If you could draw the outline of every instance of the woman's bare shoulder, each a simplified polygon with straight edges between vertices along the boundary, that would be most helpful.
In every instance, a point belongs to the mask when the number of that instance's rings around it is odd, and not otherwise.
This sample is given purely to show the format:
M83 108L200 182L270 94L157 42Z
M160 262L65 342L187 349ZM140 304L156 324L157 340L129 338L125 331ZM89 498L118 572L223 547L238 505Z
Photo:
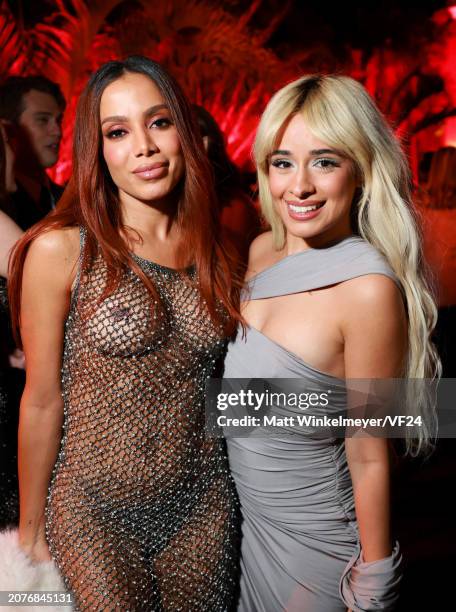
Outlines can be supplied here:
M61 258L65 260L73 260L78 258L80 246L79 230L78 226L65 228L52 229L41 234L31 242L29 252L32 257L38 256L53 260Z
M40 279L43 284L57 284L63 287L70 288L76 276L80 249L79 227L70 227L49 230L41 234L32 241L25 261L24 272L29 277Z
M359 326L362 321L379 326L386 325L398 325L402 327L405 321L405 307L403 297L398 286L390 277L380 274L367 274L342 283L336 287L339 312L348 324Z
M362 307L364 305L373 305L381 301L382 303L390 301L396 302L399 299L402 303L402 297L398 285L388 276L384 274L373 273L356 277L338 285L341 294L345 293L348 300L358 304Z

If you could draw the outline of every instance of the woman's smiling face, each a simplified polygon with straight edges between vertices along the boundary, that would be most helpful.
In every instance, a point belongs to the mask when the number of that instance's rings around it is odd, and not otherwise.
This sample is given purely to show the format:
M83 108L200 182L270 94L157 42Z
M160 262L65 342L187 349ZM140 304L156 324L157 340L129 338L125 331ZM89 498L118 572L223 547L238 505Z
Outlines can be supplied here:
M103 155L112 179L119 191L119 198L122 203L131 199L148 203L165 204L185 172L185 164L178 132L172 120L170 112L160 91L153 81L145 75L136 73L127 73L106 87L102 95L100 105L100 117L103 145Z
M284 131L277 149L269 157L269 187L279 215L285 227L287 241L292 237L310 241L315 245L335 241L351 234L350 213L357 183L353 162L342 154L314 136L301 115L297 113L289 122Z

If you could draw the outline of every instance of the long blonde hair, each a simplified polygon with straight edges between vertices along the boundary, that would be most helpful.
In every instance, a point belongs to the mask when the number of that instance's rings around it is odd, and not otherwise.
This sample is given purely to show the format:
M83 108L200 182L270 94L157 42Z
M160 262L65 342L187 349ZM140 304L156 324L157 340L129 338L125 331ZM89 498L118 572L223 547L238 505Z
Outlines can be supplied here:
M339 150L353 161L361 183L360 193L353 204L356 232L382 253L399 279L403 289L408 318L408 351L404 374L408 378L439 378L441 369L440 361L430 338L437 319L437 309L427 282L421 247L421 237L411 200L410 185L410 172L405 156L395 135L362 85L350 77L335 75L309 75L294 81L277 92L270 101L261 119L254 144L254 154L258 172L259 194L263 215L271 227L274 244L277 249L284 248L285 230L270 192L268 178L270 154L277 148L281 135L291 117L299 112L312 133L328 145ZM413 414L423 417L423 425L416 430L416 437L407 439L407 451L414 455L432 444L436 422L431 400L420 394L414 400Z

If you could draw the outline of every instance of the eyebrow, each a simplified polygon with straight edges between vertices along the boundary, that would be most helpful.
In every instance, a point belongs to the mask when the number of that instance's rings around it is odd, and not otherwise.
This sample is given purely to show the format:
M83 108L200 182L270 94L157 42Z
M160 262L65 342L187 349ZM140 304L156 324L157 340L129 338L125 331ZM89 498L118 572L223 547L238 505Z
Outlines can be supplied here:
M153 106L148 109L143 113L146 118L156 113L157 111L168 108L166 104L159 104ZM107 117L102 120L101 125L108 122L127 122L129 117L118 115L114 115L116 116L111 116Z
M316 156L324 154L332 154L341 155L341 153L334 149L325 148L323 149L313 149L308 153L312 156ZM292 155L291 151L287 150L276 150L271 153L271 156L278 155L283 155L287 156Z

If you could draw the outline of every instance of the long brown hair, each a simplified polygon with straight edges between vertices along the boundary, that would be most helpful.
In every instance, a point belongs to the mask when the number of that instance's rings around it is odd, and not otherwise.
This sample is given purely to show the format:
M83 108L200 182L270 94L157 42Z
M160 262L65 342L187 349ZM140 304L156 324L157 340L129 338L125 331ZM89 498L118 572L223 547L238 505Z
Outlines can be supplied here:
M99 114L101 97L106 87L127 73L143 74L150 78L160 90L178 132L185 161L185 175L182 182L176 220L182 233L182 244L187 254L191 254L198 277L200 293L215 324L222 325L225 335L231 335L241 319L238 307L240 283L234 273L233 260L220 240L212 174L191 108L179 85L160 65L143 56L132 56L123 61L112 61L105 64L91 77L79 100L75 124L73 148L73 175L57 207L43 220L31 228L18 243L12 257L9 291L13 326L19 336L21 289L23 268L28 249L32 241L49 230L75 226L83 226L87 232L82 264L85 268L100 252L106 264L108 273L106 287L100 299L104 299L115 290L125 269L131 268L141 279L155 300L159 300L156 289L132 257L127 245L120 234L123 229L117 189L112 180L103 157Z

